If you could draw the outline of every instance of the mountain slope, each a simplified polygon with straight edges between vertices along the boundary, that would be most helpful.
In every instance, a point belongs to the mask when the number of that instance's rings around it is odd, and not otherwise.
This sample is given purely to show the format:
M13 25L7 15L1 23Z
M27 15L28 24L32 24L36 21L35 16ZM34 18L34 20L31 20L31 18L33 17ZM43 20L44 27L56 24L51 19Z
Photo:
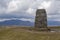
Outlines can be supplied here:
M9 26L13 25L22 26L34 26L34 22L27 21L17 20L8 20L0 22L0 26ZM60 21L48 21L47 24L49 26L60 26Z
M33 26L34 24L33 23L28 21L16 20L8 20L6 21L0 22L0 26L5 25L15 25L26 26Z
M50 26L60 26L60 21L49 21L46 23Z

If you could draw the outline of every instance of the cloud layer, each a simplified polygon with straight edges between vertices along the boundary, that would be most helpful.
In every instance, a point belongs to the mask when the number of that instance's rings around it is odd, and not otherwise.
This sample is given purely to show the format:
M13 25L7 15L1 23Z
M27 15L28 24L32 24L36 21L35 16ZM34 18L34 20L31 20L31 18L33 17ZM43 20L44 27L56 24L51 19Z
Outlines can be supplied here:
M60 20L60 1L58 0L0 0L0 19L6 19L4 18L8 19L11 18L9 19L14 18L19 18L19 19L23 18L29 20L27 19L32 20L35 18L36 10L38 9L42 9L42 8L46 9L47 13L47 16L48 20L56 20L56 21Z

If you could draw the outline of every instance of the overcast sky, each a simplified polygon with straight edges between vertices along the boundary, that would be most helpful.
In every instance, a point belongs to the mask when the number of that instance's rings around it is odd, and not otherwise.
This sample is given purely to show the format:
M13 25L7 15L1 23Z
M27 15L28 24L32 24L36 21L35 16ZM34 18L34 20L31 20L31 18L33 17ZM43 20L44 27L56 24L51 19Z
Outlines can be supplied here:
M23 20L28 21L26 20L31 21L31 20L34 21L34 19L36 12L37 9L44 9L42 8L46 9L47 13L47 17L49 21L60 21L60 0L0 0L0 21L8 20L15 19Z

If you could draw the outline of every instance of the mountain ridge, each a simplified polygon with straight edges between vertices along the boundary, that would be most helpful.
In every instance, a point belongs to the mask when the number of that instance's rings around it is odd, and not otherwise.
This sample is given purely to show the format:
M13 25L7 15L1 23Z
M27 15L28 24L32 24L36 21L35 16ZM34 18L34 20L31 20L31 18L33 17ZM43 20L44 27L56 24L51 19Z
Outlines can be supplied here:
M0 26L10 26L14 25L21 26L34 26L34 22L26 21L19 20L15 19L17 20L10 20L2 21L0 22ZM60 21L47 21L47 25L50 26L60 26Z
M0 26L4 25L2 26L9 25L15 25L26 26L33 26L34 24L32 22L28 21L16 20L9 20L1 22L0 21Z

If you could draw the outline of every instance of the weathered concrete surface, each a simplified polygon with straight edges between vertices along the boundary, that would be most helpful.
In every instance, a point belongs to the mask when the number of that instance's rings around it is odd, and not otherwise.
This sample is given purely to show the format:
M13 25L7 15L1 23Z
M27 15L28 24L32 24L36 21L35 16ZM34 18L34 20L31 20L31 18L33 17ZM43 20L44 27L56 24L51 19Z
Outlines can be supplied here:
M44 9L37 9L36 13L35 22L35 28L44 28L42 29L46 28L47 30L47 17L46 10Z

